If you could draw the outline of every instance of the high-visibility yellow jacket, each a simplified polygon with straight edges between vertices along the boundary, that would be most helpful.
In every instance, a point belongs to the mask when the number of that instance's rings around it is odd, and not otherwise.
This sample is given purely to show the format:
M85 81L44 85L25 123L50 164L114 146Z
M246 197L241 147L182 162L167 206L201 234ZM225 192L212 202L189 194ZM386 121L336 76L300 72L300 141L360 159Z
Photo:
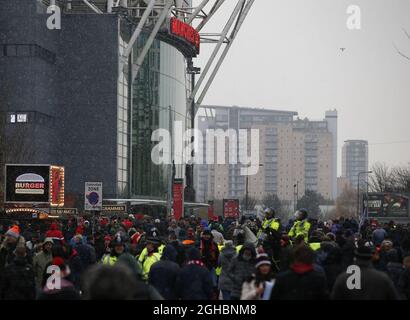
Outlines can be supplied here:
M141 260L142 272L142 277L144 281L147 281L148 279L149 272L153 264L161 260L161 255L157 252L155 252L151 254L147 254L144 260L142 262Z
M303 235L304 240L307 244L308 243L309 229L310 231L311 225L307 220L301 220L303 221L297 220L299 221L295 221L291 229L288 234L290 238L296 238L300 235Z
M117 262L118 258L117 256L112 256L109 254L105 255L102 259L102 261L103 265L107 265L112 266Z
M319 242L311 242L309 245L312 250L315 251L319 250L321 247L321 243Z
M236 247L236 251L238 255L240 251L243 247L243 245L239 245L237 246Z
M270 229L276 231L278 231L280 227L280 224L278 220L274 218L268 219L266 217L262 224L262 230L266 232L267 231Z

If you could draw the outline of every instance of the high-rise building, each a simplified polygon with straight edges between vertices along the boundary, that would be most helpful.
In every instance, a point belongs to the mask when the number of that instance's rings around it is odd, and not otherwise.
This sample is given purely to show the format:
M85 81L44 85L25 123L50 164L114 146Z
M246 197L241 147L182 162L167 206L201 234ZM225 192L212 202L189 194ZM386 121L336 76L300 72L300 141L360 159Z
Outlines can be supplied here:
M332 153L332 192L333 192L332 196L333 200L337 198L338 189L337 191L337 170L338 148L338 128L337 121L338 115L337 110L330 110L325 112L325 120L327 121L329 130L332 134L332 144L333 148Z
M342 148L342 176L348 179L352 187L357 188L358 181L359 177L358 176L360 172L364 172L368 171L368 142L365 140L346 140ZM365 187L367 178L363 175L359 183L361 187Z
M259 129L259 162L261 166L256 174L248 176L241 175L240 170L244 166L240 164L204 164L196 166L196 179L197 201L228 198L241 198L245 196L246 180L248 180L248 195L259 200L270 194L276 194L282 200L291 201L295 200L295 192L297 187L299 199L307 189L318 192L328 199L333 199L336 182L336 176L333 171L334 165L334 135L337 131L337 123L328 123L335 121L328 119L317 121L311 121L307 119L295 119L297 112L252 108L213 106L203 106L208 110L212 110L212 116L200 116L198 120L199 128L205 137L207 129L237 130L244 129ZM229 159L228 148L225 148L225 159ZM204 142L203 149L204 154L208 151ZM247 150L251 150L249 144ZM238 145L238 149L242 147Z

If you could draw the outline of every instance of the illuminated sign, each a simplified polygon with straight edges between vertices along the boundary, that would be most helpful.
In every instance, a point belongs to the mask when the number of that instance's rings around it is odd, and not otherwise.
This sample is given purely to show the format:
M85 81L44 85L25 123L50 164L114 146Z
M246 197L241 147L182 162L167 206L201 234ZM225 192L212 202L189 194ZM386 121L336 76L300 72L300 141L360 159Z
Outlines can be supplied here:
M45 191L45 182L43 177L37 174L31 173L26 173L21 175L16 178L15 189L15 193L18 194L39 194L43 195Z
M64 206L64 167L50 166L50 206L55 207L57 206L60 207Z
M31 203L46 204L52 206L64 206L64 169L65 168L47 165L22 165L18 164L16 165L6 164L5 187L5 203Z
M190 25L183 22L182 21L175 18L171 18L170 21L170 33L175 36L179 37L185 40L195 47L197 55L198 53L199 55L200 47L200 36L198 31Z

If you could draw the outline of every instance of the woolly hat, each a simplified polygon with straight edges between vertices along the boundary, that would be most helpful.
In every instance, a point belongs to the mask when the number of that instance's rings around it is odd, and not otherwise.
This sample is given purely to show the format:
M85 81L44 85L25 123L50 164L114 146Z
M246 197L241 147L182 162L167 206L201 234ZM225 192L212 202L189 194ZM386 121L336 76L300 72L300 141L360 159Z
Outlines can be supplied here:
M271 261L269 259L267 254L265 253L260 253L262 254L258 254L256 258L256 263L255 268L259 268L262 265L271 265Z
M20 235L20 229L17 225L13 225L6 233L5 235L11 237L15 238L17 239Z

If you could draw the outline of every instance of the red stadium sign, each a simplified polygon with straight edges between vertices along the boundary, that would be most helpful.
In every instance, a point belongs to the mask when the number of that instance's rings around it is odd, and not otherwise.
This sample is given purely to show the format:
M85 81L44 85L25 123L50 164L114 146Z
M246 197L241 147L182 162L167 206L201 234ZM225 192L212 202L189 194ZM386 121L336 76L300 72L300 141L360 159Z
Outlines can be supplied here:
M171 18L170 23L170 33L175 36L182 38L188 42L195 47L198 54L200 50L200 36L198 31L190 25L183 22L175 18Z

